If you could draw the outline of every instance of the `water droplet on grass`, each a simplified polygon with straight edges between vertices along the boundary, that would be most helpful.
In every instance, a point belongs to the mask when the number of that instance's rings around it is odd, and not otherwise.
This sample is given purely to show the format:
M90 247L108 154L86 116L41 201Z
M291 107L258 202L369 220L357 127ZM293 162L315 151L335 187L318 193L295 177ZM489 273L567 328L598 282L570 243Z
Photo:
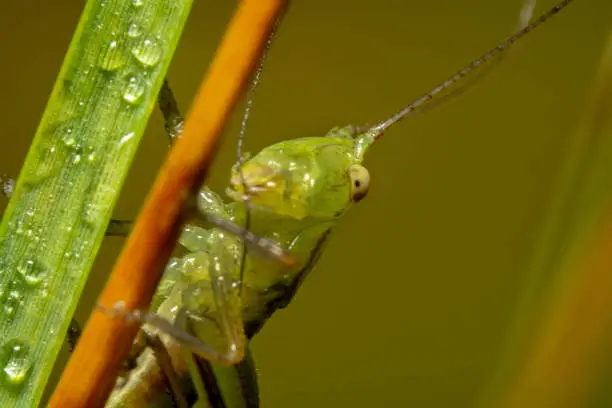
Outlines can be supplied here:
M21 385L29 375L32 362L31 362L29 354L29 347L24 342L17 340L10 340L2 346L2 355L0 362L4 379L11 385Z
M137 45L132 49L132 53L139 62L146 67L153 67L160 61L163 52L161 47L155 40L149 39L145 39Z

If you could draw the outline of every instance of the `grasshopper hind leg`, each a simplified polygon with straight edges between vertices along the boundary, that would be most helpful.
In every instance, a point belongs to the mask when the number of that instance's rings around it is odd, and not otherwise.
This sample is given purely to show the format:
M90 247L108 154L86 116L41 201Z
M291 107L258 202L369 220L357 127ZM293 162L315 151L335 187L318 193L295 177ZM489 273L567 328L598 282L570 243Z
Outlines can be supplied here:
M190 361L190 370L195 388L200 390L199 395L206 395L206 404L212 408L259 408L259 394L256 367L248 346L246 346L244 359L233 366L224 366L216 365L192 353L188 350L184 350L185 358ZM189 318L188 314L184 309L179 312L177 319L185 330L195 335L193 319Z
M232 273L233 260L223 242L213 242L208 252L199 252L200 258L194 260L198 262L207 262L209 281L202 279L192 282L191 287L197 292L201 290L210 290L212 298L206 296L204 301L209 303L198 305L197 295L192 297L193 301L191 306L214 306L214 320L224 341L224 350L220 350L167 319L159 315L138 310L128 311L122 302L118 302L112 309L108 309L98 303L97 308L108 314L131 322L149 325L171 336L182 345L191 349L194 353L215 363L226 365L232 365L241 361L244 355L245 342L244 329L241 311L241 302L238 286ZM197 310L193 315L198 316Z
M192 382L198 396L198 406L209 406L212 408L227 408L217 381L212 365L207 360L200 358L186 348L183 352L183 357L187 363ZM184 307L177 313L177 324L181 326L186 331L195 336L191 325L191 321Z
M152 350L158 364L165 380L166 386L169 391L175 406L178 408L189 408L188 396L184 392L179 375L176 372L172 364L171 357L164 344L158 335L150 333L145 330L140 330L142 331L146 346Z
M138 311L127 311L121 303L109 310L99 306L102 310L125 320L145 324L170 336L188 352L211 362L213 366L222 365L232 373L235 367L230 367L242 362L246 351L246 342L239 289L236 279L234 253L228 248L226 240L218 240L210 245L208 252L199 252L200 258L194 258L196 265L193 272L185 271L196 274L186 293L194 292L192 297L183 299L189 309L183 309L182 317L173 322L157 314ZM196 273L207 271L208 279L202 278ZM194 380L202 375L198 369L194 374ZM251 381L244 384L251 384L249 389L257 389L251 385L256 382ZM239 399L244 400L244 395L250 394L241 392ZM197 319L200 314L209 318ZM201 391L199 395L210 394L206 391ZM251 400L257 400L257 397L247 396ZM253 407L258 405L251 404L246 406ZM218 371L215 367L215 377ZM187 318L188 326L184 323ZM209 383L205 377L204 382ZM245 407L244 402L240 406Z

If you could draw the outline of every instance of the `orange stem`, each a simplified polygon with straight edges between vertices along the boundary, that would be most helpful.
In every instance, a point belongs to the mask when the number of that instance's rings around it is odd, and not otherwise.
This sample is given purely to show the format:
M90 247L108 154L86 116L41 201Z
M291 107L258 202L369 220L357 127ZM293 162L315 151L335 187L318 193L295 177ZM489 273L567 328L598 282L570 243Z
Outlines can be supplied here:
M283 5L283 0L243 0L235 14L206 77L196 96L186 120L182 137L176 142L160 172L99 300L104 307L111 308L119 301L123 301L127 310L147 309L176 241L182 221L182 210L189 195L199 188L204 179L219 137L264 46L271 28ZM49 403L50 408L103 407L112 388L121 363L128 353L139 327L94 310L71 358Z

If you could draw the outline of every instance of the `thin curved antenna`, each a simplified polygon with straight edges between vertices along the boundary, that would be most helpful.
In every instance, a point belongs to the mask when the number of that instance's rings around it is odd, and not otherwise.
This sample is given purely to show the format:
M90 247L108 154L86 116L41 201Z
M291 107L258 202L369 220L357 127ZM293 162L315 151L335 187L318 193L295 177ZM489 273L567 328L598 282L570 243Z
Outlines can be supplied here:
M260 82L265 62L272 43L283 15L281 14L277 19L271 30L258 64L257 68L253 75L247 95L247 99L245 108L242 119L240 132L238 137L236 153L237 157L238 171L243 189L244 193L244 201L246 209L244 230L249 233L251 221L251 203L249 195L249 189L246 182L242 168L245 160L243 153L243 146L247 125L250 115L256 90ZM242 248L242 252L240 266L240 291L242 291L244 277L247 252L247 242L243 239Z
M509 50L507 48L491 60L478 72L470 77L462 84L458 85L447 93L429 101L429 102L414 109L408 116L419 114L432 110L458 97L467 91L473 88L485 79L504 59L507 55ZM516 31L520 30L527 26L532 18L536 4L536 0L525 0L521 9L518 20L513 30ZM362 133L370 129L366 126L358 128L358 133Z
M447 90L456 83L480 66L496 57L506 50L516 42L562 10L575 0L563 0L530 24L525 26L474 61L469 64L408 105L387 119L369 128L367 132L375 138L379 138L386 129L408 116L417 110L422 110L425 105L437 95ZM525 8L528 13L529 8Z

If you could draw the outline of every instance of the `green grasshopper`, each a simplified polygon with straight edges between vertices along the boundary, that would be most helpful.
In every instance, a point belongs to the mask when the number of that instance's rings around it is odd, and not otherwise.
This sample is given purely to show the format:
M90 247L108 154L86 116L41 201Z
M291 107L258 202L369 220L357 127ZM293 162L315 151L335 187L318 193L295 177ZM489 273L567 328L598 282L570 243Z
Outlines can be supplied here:
M347 126L333 129L324 136L286 140L265 148L248 160L240 159L232 171L228 195L235 201L225 205L220 196L203 186L194 205L210 219L216 220L214 228L206 229L192 223L186 226L179 241L187 253L171 260L152 306L156 313L123 310L120 305L108 312L146 324L145 344L154 349L142 351L133 370L111 397L108 406L139 406L152 400L145 390L168 382L178 406L190 406L189 398L181 394L180 375L190 372L196 390L198 406L230 407L258 407L256 376L248 351L248 343L275 311L288 305L302 282L315 265L334 226L349 208L367 195L371 177L362 163L369 148L387 129L407 116L430 107L428 103L438 96L436 103L465 89L460 88L448 93L449 88L477 68L493 60L519 39L567 6L573 0L565 0L479 58L391 117L371 127ZM166 124L171 134L180 134L180 115L166 95L161 106L166 110ZM267 247L288 249L291 262L279 262L277 257L261 257ZM232 230L232 225L245 225L244 230ZM183 352L186 362L178 362ZM245 247L245 238L251 245Z

